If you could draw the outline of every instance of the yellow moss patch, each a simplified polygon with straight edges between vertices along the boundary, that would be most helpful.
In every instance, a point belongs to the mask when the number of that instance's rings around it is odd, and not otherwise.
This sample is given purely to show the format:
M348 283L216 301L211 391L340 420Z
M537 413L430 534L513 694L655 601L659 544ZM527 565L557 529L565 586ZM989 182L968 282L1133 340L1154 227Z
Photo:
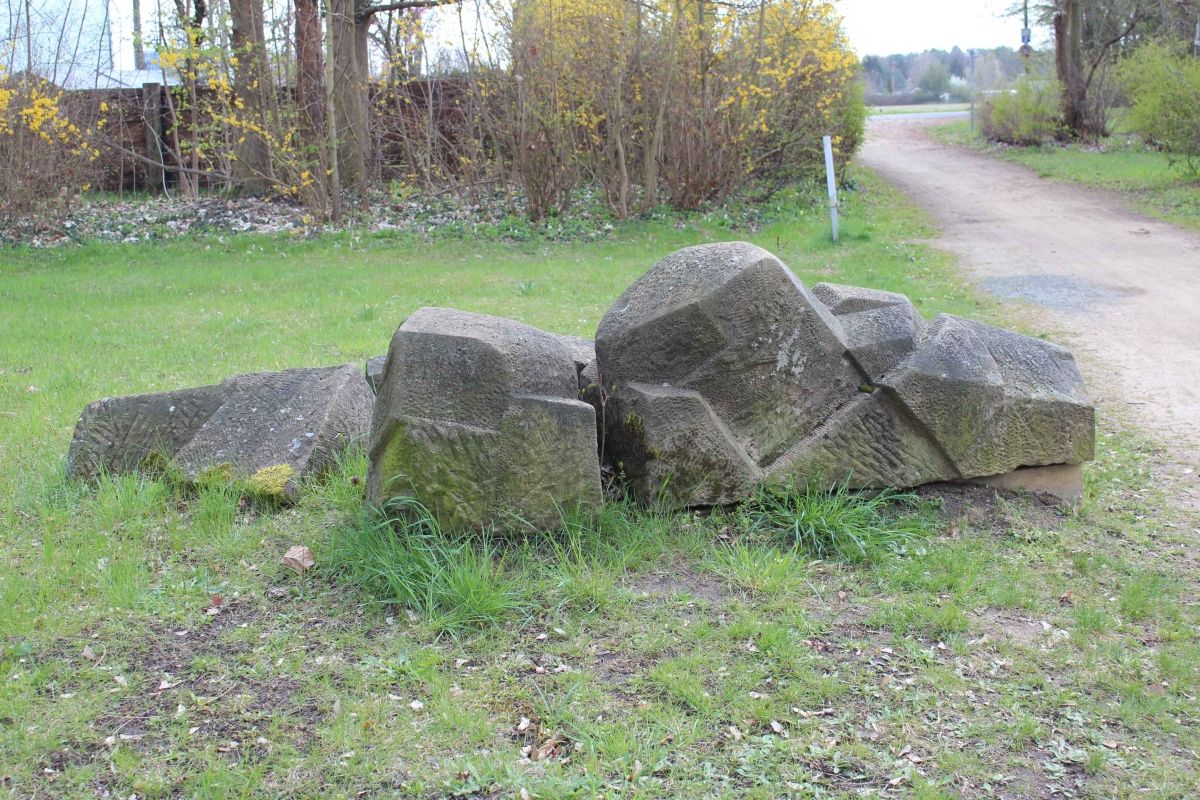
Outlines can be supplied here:
M249 478L248 485L251 491L262 496L279 498L284 496L286 485L295 474L294 468L286 464L279 464L262 468Z
M194 479L194 483L201 485L208 485L225 483L227 484L233 481L233 466L231 462L223 462L207 468L198 474Z

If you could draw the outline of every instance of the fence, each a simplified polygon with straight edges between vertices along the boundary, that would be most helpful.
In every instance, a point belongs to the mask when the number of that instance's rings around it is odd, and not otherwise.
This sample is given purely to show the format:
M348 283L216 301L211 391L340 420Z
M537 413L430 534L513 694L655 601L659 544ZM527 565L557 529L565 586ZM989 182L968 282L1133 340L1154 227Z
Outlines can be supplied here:
M187 144L192 129L207 127L213 120L203 112L181 111L180 97L168 98L167 93L181 89L146 83L141 88L68 90L69 106L84 119L106 119L105 138L110 146L103 151L101 175L94 188L112 192L169 190L179 182L178 148L170 145L174 135ZM370 88L371 125L376 148L374 170L381 179L422 177L459 161L463 132L469 128L465 81L454 78L419 79L392 87L374 83ZM224 179L220 169L199 178L202 186L220 185ZM198 89L196 106L207 108L208 90ZM289 96L292 89L282 86L281 95ZM209 162L201 161L201 169L214 166Z

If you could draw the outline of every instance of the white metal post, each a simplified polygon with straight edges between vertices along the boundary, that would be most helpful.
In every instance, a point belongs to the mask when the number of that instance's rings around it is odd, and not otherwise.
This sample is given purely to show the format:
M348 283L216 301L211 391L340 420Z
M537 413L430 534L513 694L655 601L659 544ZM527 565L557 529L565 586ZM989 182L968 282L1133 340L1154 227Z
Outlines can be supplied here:
M831 136L825 134L823 141L828 193L829 198L833 241L837 243L839 236L838 204Z

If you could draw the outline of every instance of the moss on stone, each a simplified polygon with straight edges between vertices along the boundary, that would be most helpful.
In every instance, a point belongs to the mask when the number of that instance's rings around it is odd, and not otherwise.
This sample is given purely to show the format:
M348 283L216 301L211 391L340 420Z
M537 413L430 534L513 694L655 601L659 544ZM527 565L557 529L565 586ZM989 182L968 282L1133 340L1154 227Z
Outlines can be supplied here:
M230 462L223 462L211 466L199 472L193 480L196 485L213 485L228 484L233 481L233 464Z
M253 493L265 497L278 499L285 496L288 483L295 475L295 469L287 464L277 464L260 469L247 480L247 488Z

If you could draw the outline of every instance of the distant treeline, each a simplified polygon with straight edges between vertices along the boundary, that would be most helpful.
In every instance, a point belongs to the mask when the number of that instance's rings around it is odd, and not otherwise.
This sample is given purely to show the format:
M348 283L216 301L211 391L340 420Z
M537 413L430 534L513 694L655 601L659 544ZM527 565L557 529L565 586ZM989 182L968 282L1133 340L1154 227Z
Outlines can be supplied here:
M972 68L970 54L957 46L950 51L935 49L919 53L866 56L861 62L868 104L876 104L935 101L944 97L956 100L968 99ZM975 51L974 80L977 90L987 90L1008 86L1026 70L1025 61L1019 51L1007 46ZM1052 62L1051 53L1036 51L1030 56L1029 69L1036 73L1045 71Z

